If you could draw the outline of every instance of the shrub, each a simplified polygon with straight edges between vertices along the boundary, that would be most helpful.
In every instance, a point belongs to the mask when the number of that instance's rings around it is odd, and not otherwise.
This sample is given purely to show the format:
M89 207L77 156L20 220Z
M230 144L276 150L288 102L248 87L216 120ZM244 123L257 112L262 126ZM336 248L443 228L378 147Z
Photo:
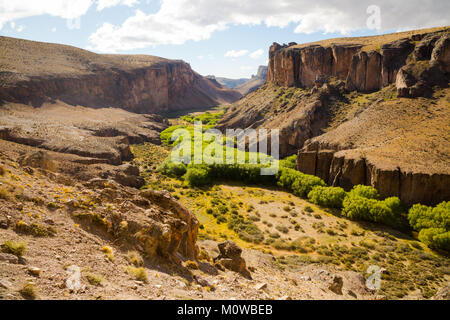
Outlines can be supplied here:
M396 197L391 197L381 201L369 197L377 196L369 189L365 188L354 188L344 200L342 214L352 220L362 220L371 221L393 226L397 226L402 210L400 200ZM363 194L367 196L360 196L356 194ZM357 192L352 193L355 189Z
M304 211L311 213L314 212L313 208L310 206L306 206L304 209Z
M0 176L3 176L6 172L3 166L1 164L0 166Z
M296 154L293 155L285 158L280 161L280 167L290 168L291 169L295 169L295 167L297 156Z
M411 207L408 213L408 219L412 228L419 232L419 240L426 244L427 246L438 249L442 249L450 252L450 202L443 202L434 207L430 207L423 205L417 204Z
M23 287L19 291L22 296L27 299L33 300L37 298L37 294L36 292L35 285L34 284L30 282L26 282Z
M411 207L408 213L408 219L412 227L417 231L418 231L424 228L442 228L446 230L450 230L450 201L448 202L443 202L439 204L435 207L429 207L424 205L416 204Z
M210 177L209 176L209 170L204 166L200 167L196 167L192 166L194 167L188 167L186 174L183 177L186 182L190 185L199 187L210 183L211 181Z
M229 229L235 231L240 238L245 241L250 242L256 243L260 243L264 240L264 236L262 232L256 225L249 221L245 221L242 216L232 216L229 220L227 225Z
M109 261L113 262L114 260L114 254L111 247L107 246L103 246L101 250L105 254Z
M158 171L159 171L168 176L176 177L180 177L184 175L186 173L187 169L185 164L183 163L176 163L171 161L167 159L162 163L158 169Z
M16 231L22 233L32 235L36 237L50 237L55 236L56 232L57 233L55 228L50 226L47 227L45 226L40 225L36 223L32 223L31 225L26 224L25 222L20 220L16 223L15 228Z
M338 187L331 187L315 186L308 194L308 198L312 203L326 207L331 208L341 208L344 199L347 193L342 188Z
M349 193L349 196L358 196L363 197L369 199L379 199L379 195L378 191L374 188L370 186L359 185L355 185Z
M371 221L370 210L376 201L376 200L354 195L349 196L344 199L343 204L343 208L342 213L348 218L354 220L366 220Z
M0 187L0 199L9 200L10 198L10 193L4 188Z
M290 168L280 168L277 174L277 184L282 187L288 190L301 197L305 197L315 186L326 186L325 182L316 176L308 175Z
M26 250L26 243L24 242L16 242L8 240L9 241L5 241L2 246L2 251L6 253L10 253L17 256L18 257L22 257Z
M194 261L189 260L185 262L186 267L189 269L198 270L199 268L198 263Z
M102 282L103 281L102 277L93 273L87 273L86 276L87 279L90 284L95 286L99 286Z
M279 225L275 227L277 228L276 229L281 232L285 234L286 234L290 231L289 230L288 228L284 226Z
M143 260L141 256L138 252L134 251L128 251L127 254L127 258L128 262L136 267L141 267L143 264Z
M146 270L142 267L137 267L128 266L127 269L127 273L131 276L135 278L136 280L148 283L148 278Z

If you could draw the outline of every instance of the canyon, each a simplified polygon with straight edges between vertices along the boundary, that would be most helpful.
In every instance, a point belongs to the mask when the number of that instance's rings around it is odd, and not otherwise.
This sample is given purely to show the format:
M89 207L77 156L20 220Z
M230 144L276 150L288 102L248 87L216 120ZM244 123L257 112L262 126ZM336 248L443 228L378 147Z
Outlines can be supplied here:
M450 199L450 144L449 31L448 27L372 37L332 39L310 44L271 45L268 67L261 66L253 78L230 90L214 79L198 75L187 62L151 56L98 54L68 46L1 37L0 98L0 299L381 299L445 299L449 293L447 256L417 240L410 231L376 223L346 219L333 209L325 208L277 187L257 186L238 181L224 181L198 188L161 170L172 149L161 141L161 133L172 126L193 126L183 115L220 119L216 127L223 131L229 128L280 129L280 157L296 155L295 169L321 177L327 184L350 189L357 184L374 185L382 197L399 196L406 206L414 203L431 204ZM375 291L366 286L367 267L374 264L385 266L381 290ZM67 285L68 272L74 267L80 268L80 287L74 289ZM33 297L23 292L27 284L37 289Z
M121 108L131 112L144 113L153 113L190 108L211 107L219 104L233 102L242 97L239 93L216 84L192 70L189 64L180 60L173 60L143 55L101 55L70 46L42 43L5 37L0 37L0 45L2 49L2 63L0 77L0 101L27 104L40 107L44 102L59 100L68 104L94 108L107 107Z
M264 128L280 130L280 157L297 154L297 169L305 173L320 176L330 185L343 187L347 190L357 184L371 185L377 188L383 197L399 196L404 204L409 205L415 203L434 204L450 199L449 142L449 83L450 47L449 28L440 28L369 37L332 39L309 44L290 43L286 45L273 44L270 48L267 84L232 105L218 124L218 129L235 128Z

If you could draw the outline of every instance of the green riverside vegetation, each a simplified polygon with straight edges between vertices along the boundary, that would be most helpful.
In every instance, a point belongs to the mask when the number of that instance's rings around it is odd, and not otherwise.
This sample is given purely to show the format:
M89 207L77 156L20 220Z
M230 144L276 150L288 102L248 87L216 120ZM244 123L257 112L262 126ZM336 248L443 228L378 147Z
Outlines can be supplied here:
M255 184L269 186L277 186L317 205L327 208L338 209L343 217L353 220L364 220L383 224L396 228L401 228L406 224L419 233L419 240L432 248L450 251L450 202L444 202L434 207L417 204L410 208L408 213L402 206L399 197L389 197L381 200L377 190L371 186L357 185L349 192L339 187L329 187L321 178L311 175L305 174L294 169L296 156L294 155L278 161L279 169L276 175L261 175L261 169L278 160L261 153L254 154L225 146L220 146L223 152L223 159L231 152L236 160L240 152L244 153L245 163L241 164L218 164L213 160L221 156L214 153L219 145L207 131L215 126L222 113L214 114L206 113L198 116L183 116L183 120L190 123L197 121L205 121L207 125L202 127L202 145L198 146L203 151L208 148L214 151L208 156L204 155L201 164L186 164L172 161L170 156L164 161L158 169L163 174L182 179L188 186L199 187L212 184L219 180L233 180L250 184ZM251 222L247 221L241 216L237 216L228 222L228 227L236 232L242 239L257 243L261 242L264 238ZM176 125L168 128L161 133L161 138L164 144L176 146L182 143L191 143L191 154L186 156L194 161L194 141L183 141L183 136L172 142L171 137L176 129L187 129L193 138L195 128L191 125ZM248 163L251 156L256 157L258 164L252 164Z

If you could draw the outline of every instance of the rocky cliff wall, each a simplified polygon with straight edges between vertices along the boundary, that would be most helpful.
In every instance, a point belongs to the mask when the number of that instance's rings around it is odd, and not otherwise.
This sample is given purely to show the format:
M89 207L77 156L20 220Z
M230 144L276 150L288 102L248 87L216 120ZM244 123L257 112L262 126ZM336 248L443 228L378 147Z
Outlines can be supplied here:
M139 113L150 113L187 108L204 107L233 102L242 97L238 92L218 85L193 71L188 63L180 60L172 60L146 55L106 55L98 54L70 46L37 42L0 36L0 102L12 102L40 106L44 103L59 100L65 103L90 107L116 107Z
M240 97L239 93L221 88L217 88L213 83L194 72L187 63L180 61L158 63L152 66L130 70L123 70L114 68L84 75L56 77L32 77L28 80L20 81L0 87L0 100L6 102L12 102L28 104L39 106L48 101L59 100L69 104L90 107L118 107L130 111L140 113L156 113L162 111L181 109L188 107L205 106L212 106L226 102L232 102Z
M342 187L348 191L356 184L370 185L376 188L379 192L382 198L392 196L396 196L400 198L403 204L410 205L417 203L433 205L450 199L450 175L446 173L428 173L402 170L400 167L391 166L369 158L365 158L363 154L358 153L353 150L346 150L330 149L330 146L313 144L298 153L296 168L304 173L316 175L325 181L329 185Z
M413 51L415 59L430 59L434 44L442 37L448 36L448 29L439 32L418 34L386 43L373 45L359 44L357 38L351 43L333 43L324 45L314 44L302 47L293 42L288 45L282 45L275 43L270 47L269 54L268 81L281 86L292 86L312 88L320 77L333 77L346 81L346 89L350 91L373 92L396 82L396 77L399 70L408 63L408 58ZM445 56L446 52L442 52L439 56Z

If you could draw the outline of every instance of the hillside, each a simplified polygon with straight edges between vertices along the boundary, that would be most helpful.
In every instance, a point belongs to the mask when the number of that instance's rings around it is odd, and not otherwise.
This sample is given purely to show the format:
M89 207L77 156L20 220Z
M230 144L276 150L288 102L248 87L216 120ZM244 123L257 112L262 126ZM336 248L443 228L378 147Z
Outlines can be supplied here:
M254 91L264 84L265 82L266 84L267 76L267 67L265 66L260 66L255 76L254 74L251 79L240 85L234 89L238 91L244 96Z
M275 128L280 130L280 153L282 157L298 153L297 168L303 172L317 175L330 184L348 189L357 184L373 185L385 196L400 196L404 204L421 203L435 203L450 199L450 194L447 187L450 183L449 160L450 149L449 120L450 105L448 88L450 57L450 37L448 27L373 37L333 39L311 44L282 46L275 44L271 47L268 74L268 84L231 106L217 126L222 130L229 128ZM364 51L376 44L381 51Z
M1 56L0 73L0 101L29 104L39 106L46 102L58 99L69 104L90 107L120 107L132 112L151 113L188 108L201 107L233 102L241 96L238 92L217 86L191 69L190 65L180 60L170 60L157 57L141 55L102 55L69 46L37 42L5 37L0 37Z

